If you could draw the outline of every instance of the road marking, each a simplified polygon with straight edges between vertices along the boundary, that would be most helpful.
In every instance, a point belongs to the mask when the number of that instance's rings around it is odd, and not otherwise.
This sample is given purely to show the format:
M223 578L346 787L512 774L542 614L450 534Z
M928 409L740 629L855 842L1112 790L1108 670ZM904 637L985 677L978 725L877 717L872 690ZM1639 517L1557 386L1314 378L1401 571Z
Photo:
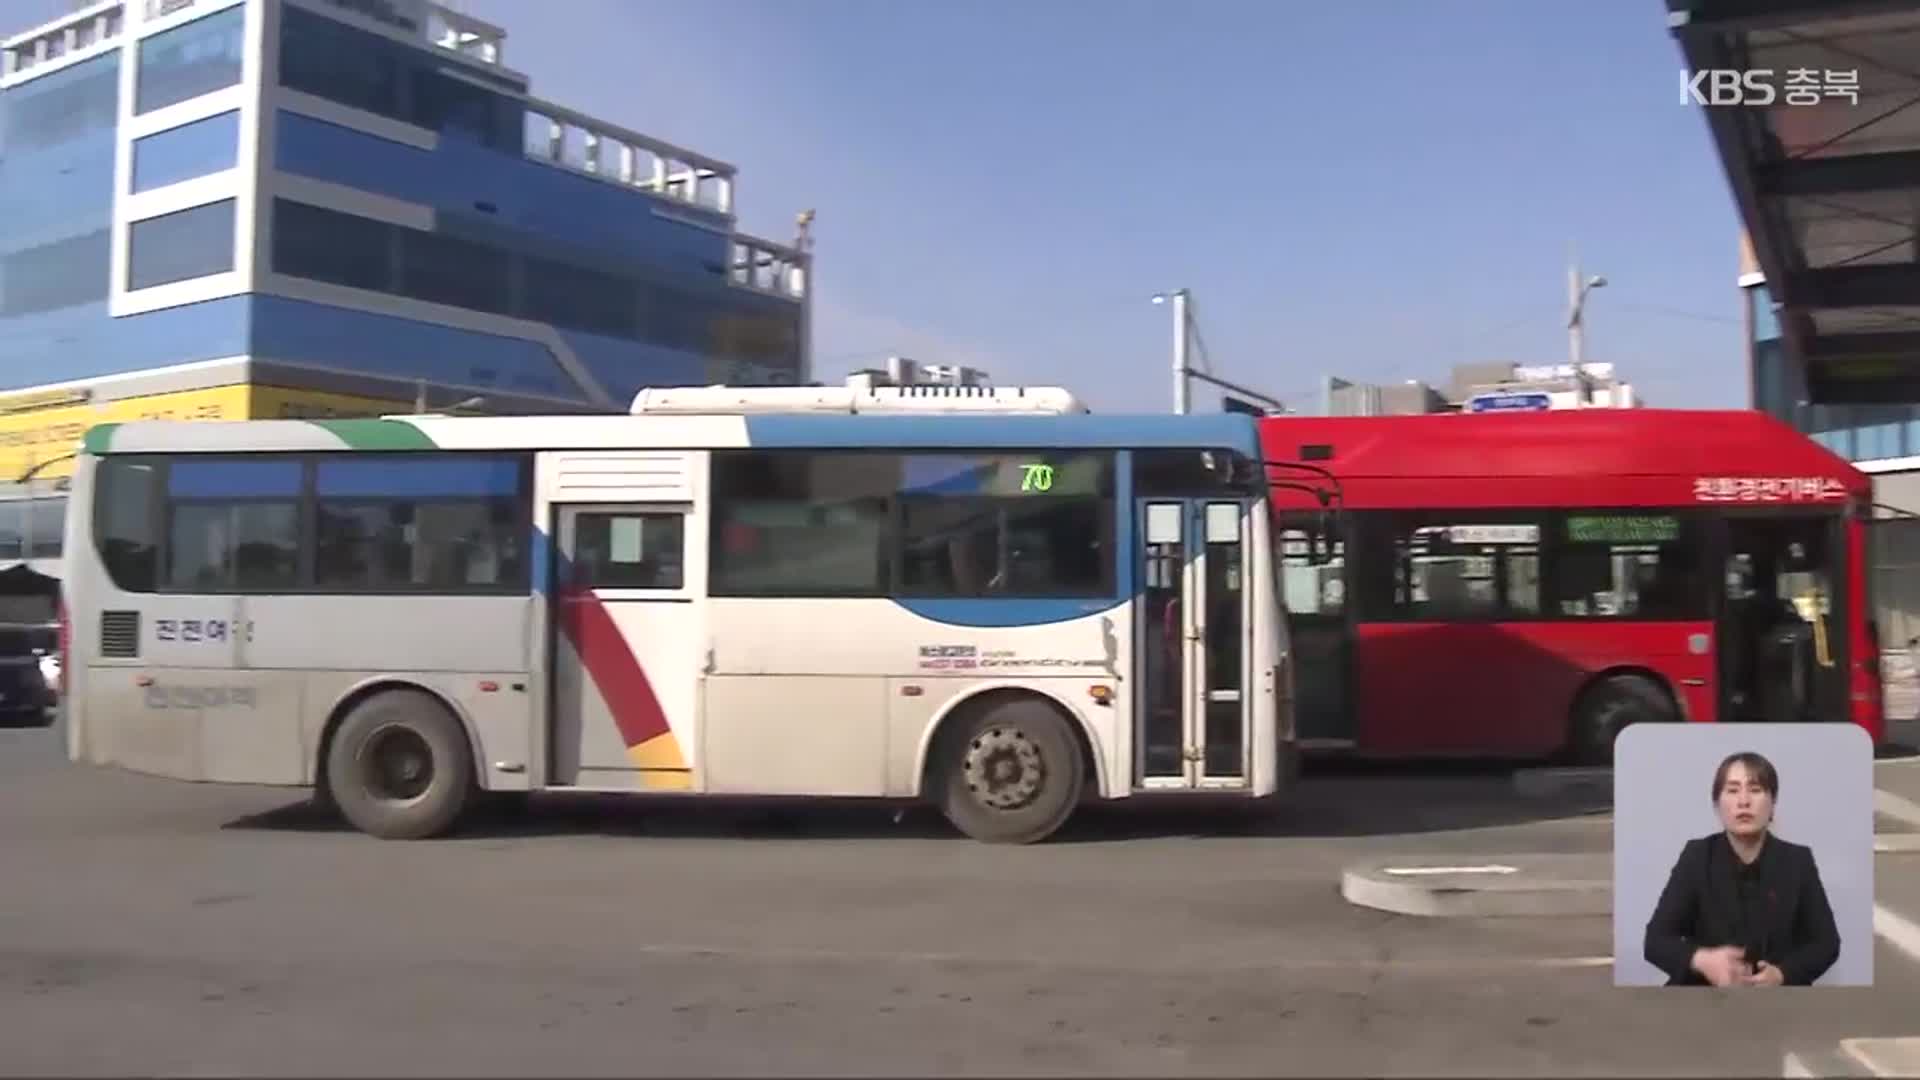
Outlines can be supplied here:
M1451 874L1510 874L1518 872L1517 868L1498 864L1471 866L1399 867L1383 868L1382 873L1398 876L1450 875Z
M1882 905L1875 904L1873 916L1873 926L1875 933L1913 960L1920 961L1920 926Z
M1550 968L1572 968L1576 969L1602 967L1611 967L1614 963L1614 956L1602 956L1572 957L1554 957L1542 958L1534 962L1534 966Z
M883 962L916 965L952 965L981 968L1004 968L1128 974L1144 970L1275 971L1394 971L1411 974L1426 973L1449 976L1465 972L1494 973L1519 969L1577 970L1607 967L1614 963L1611 955L1514 957L1490 955L1450 956L1343 956L1324 958L1304 958L1249 954L1246 949L1236 949L1230 954L1188 954L1158 963L1078 963L1065 958L1031 954L1004 956L958 953L768 946L655 942L627 944L618 952L687 959L859 963Z

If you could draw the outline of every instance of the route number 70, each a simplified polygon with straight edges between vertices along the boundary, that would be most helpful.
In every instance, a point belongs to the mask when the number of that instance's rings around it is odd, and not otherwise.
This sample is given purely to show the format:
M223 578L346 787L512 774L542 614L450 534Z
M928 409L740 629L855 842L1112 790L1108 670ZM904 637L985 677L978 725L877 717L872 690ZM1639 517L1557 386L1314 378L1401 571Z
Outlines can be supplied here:
M1051 465L1041 464L1028 464L1022 466L1023 472L1021 487L1022 492L1046 492L1052 488L1054 477L1054 469Z

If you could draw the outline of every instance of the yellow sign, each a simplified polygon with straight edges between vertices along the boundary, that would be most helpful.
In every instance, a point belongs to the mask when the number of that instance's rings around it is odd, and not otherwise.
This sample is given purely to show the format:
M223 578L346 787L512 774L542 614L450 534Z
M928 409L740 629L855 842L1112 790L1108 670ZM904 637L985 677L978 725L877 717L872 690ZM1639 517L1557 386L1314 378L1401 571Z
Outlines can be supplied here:
M53 479L71 474L71 461L62 459L75 452L87 428L102 423L157 419L199 420L240 419L245 417L249 388L243 384L54 407L0 416L0 480L12 480L38 465L52 461L36 474L36 479Z
M85 403L92 398L92 390L85 388L75 389L40 391L0 397L0 414L11 414L45 409L65 405Z
M366 417L412 411L409 404L381 399L278 387L233 385L39 408L29 411L7 412L8 400L0 397L0 481L11 481L44 462L34 479L49 481L71 475L70 459L86 430L95 424L155 420L220 420L343 417Z
M412 412L414 403L327 392L260 385L252 387L252 408L250 419L309 418L363 418Z

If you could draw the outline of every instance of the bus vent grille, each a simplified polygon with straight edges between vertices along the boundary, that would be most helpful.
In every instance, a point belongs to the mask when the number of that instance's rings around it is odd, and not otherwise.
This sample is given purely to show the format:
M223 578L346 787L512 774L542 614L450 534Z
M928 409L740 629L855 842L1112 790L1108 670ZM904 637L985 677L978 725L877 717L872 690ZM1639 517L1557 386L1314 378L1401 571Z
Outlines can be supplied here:
M101 616L100 631L100 653L103 658L134 658L138 656L140 612L136 611L104 611Z

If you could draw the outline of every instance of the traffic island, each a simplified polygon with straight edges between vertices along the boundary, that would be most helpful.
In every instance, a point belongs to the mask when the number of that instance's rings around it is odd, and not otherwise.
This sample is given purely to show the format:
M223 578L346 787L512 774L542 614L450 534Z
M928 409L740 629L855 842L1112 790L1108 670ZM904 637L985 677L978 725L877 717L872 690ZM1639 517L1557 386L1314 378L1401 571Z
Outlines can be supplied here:
M1920 1076L1920 1038L1908 1037L1846 1039L1831 1047L1790 1050L1784 1055L1782 1075L1789 1078L1902 1077Z
M1459 858L1411 857L1383 859L1351 866L1342 872L1342 897L1357 906L1421 917L1591 917L1611 914L1611 858L1610 854L1580 855L1541 854Z

